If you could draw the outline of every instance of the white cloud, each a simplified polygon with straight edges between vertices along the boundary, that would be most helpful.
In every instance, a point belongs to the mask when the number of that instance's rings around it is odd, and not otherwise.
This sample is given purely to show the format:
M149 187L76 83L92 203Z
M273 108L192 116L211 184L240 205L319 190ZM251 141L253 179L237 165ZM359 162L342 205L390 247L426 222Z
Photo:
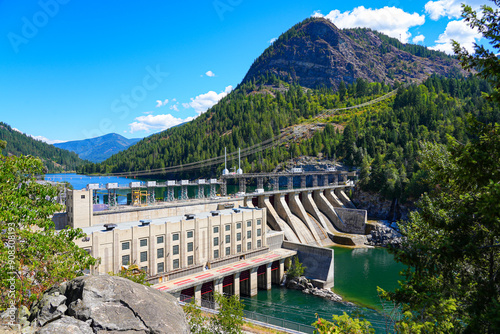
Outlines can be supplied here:
M360 6L350 11L341 12L335 9L325 16L318 11L313 13L313 17L324 17L328 19L339 28L345 28L364 27L376 30L395 38L400 39L403 43L407 43L412 34L408 31L411 27L423 25L425 22L425 15L420 15L416 13L408 13L399 8L386 6L382 8L378 9L365 8L364 6Z
M37 136L26 134L26 135L31 137L37 140L44 142L48 144L62 143L66 141L58 140L51 140L43 136Z
M152 132L150 131L162 131L171 127L193 120L196 117L189 117L185 119L177 118L170 114L154 115L140 116L135 118L135 122L129 124L130 128L130 134L138 131Z
M182 106L185 108L189 108L190 107L189 103L182 103Z
M479 9L480 5L487 4L489 1L479 0L438 0L436 1L428 1L425 5L425 12L429 15L431 19L435 21L442 17L448 17L449 19L456 18L460 18L462 11L462 3L469 5L474 9Z
M67 141L59 140L51 140L43 136L36 136L29 134L24 133L18 129L13 127L12 126L12 130L30 137L36 140L44 142L48 144L62 143Z
M211 71L210 70L205 73L207 75L205 76L211 77L215 77L215 74Z
M425 40L425 36L421 34L416 36L412 39L412 42L415 44L421 43Z
M156 104L157 109L159 107L166 106L164 105L168 104L169 100L167 99L163 100L165 101L160 100L156 100L157 106Z
M267 42L271 44L272 44L278 39L276 38L272 38L272 39Z
M198 95L194 98L191 98L191 102L188 105L192 108L200 115L205 112L232 91L233 87L231 85L226 87L224 91L220 93L216 93L215 91L210 91L207 93ZM186 103L182 105L186 108Z
M172 105L171 107L170 105L170 109L175 111L179 111L178 106L176 105Z
M454 40L460 43L462 47L465 47L469 52L473 52L473 43L479 41L482 36L477 29L471 29L468 24L462 20L452 21L448 23L444 33L441 34L435 42L437 45L430 47L430 49L443 51L449 54L453 54L453 48L451 40Z

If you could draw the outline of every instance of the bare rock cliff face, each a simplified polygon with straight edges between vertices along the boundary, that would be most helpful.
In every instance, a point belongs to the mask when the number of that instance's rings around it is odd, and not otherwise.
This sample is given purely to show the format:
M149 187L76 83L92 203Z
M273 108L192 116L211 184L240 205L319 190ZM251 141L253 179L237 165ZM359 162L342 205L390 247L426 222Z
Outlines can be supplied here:
M358 77L371 82L379 82L392 83L396 81L402 81L409 78L422 79L432 73L447 74L454 68L456 72L460 66L455 59L423 58L401 50L384 41L374 32L367 30L341 30L328 20L322 18L308 19L283 35L254 62L243 81L248 81L263 74L272 73L286 81L297 83L303 87L314 88L322 85L328 87L337 87L340 82L353 83Z

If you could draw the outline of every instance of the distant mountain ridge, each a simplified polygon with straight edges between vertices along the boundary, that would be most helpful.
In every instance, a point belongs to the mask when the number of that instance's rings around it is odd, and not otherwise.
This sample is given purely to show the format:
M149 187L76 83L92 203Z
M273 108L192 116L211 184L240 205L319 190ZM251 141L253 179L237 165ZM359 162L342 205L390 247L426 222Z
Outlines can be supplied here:
M82 159L88 160L95 163L101 162L115 154L128 148L141 140L141 138L128 139L116 133L111 133L102 136L89 139L59 143L54 144L54 146L70 151L74 152Z
M243 82L251 81L266 73L276 75L279 79L289 83L294 83L307 88L318 88L322 86L337 88L340 82L353 83L359 78L372 82L383 82L390 85L408 79L424 79L431 74L449 75L451 71L462 72L457 60L441 52L431 50L419 45L404 44L395 39L378 32L366 28L344 29L339 29L329 20L322 18L309 18L296 25L283 34L256 59L244 78Z
M33 138L16 130L6 123L0 122L0 140L3 140L7 142L7 146L2 152L4 156L13 155L17 156L24 155L29 155L39 157L47 168L49 172L60 172L75 171L77 167L89 162L81 159L74 153L54 146Z

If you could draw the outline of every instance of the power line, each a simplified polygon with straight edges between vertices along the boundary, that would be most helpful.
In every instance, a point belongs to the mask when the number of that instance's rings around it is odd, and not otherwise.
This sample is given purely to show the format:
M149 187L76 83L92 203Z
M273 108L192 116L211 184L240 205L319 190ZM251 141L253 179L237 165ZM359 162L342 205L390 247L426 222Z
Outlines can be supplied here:
M224 155L199 161L161 168L139 171L110 173L94 174L97 176L112 176L121 177L144 176L162 173L173 173L208 167L214 165L221 164L224 160ZM293 126L281 132L280 134L241 150L241 157L246 157L283 143L290 140L293 136L295 132ZM378 103L391 97L397 93L398 89L396 89L382 96L355 106L323 110L325 111L313 118L316 122L336 112L341 111L361 108ZM235 159L238 153L236 151L228 154L227 158L231 160ZM411 83L406 83L403 87L408 87Z

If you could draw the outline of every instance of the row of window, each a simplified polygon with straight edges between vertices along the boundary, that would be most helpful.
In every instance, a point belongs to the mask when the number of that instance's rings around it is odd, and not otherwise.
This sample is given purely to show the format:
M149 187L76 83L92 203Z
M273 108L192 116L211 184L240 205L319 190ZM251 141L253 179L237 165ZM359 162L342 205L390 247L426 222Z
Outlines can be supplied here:
M161 263L157 263L157 273L164 273L165 271L165 263L163 262L159 262ZM172 263L173 269L177 269L181 266L180 265L179 259L175 259ZM188 256L187 261L188 261L188 265L192 265L194 263L194 259L193 256ZM147 272L148 268L147 266L144 266L140 268Z
M122 265L130 265L130 255L122 255ZM147 262L148 258L148 254L146 250L145 252L140 252L140 262ZM157 251L157 258L164 258L164 248L158 248ZM173 269L177 269L179 265L179 259L173 259ZM180 253L179 252L178 245L175 245L173 249L174 256ZM231 247L225 247L225 254L226 256L230 255L231 251ZM193 254L188 257L188 265L193 265ZM219 258L219 250L214 250L214 258ZM247 250L251 249L253 243L249 242L247 244ZM240 253L241 251L241 244L237 244L237 252ZM261 246L261 240L257 240L257 247L260 248ZM192 250L192 243L188 243L188 252L189 250L189 244L191 244L191 252ZM157 272L163 272L162 270Z
M130 242L128 241L126 242L122 242L122 250L130 250ZM140 239L140 247L146 247L148 244L148 239ZM172 233L172 241L179 241L180 233ZM157 236L157 244L164 244L164 236ZM187 238L193 238L193 231L187 231ZM224 226L226 231L230 231L232 225L228 224ZM216 225L213 229L214 233L218 233L220 228ZM241 240L241 234L240 231L237 235L237 241ZM250 219L247 223L247 227L251 227L252 222ZM257 229L257 236L261 236L261 229ZM251 231L247 231L247 238L251 238ZM226 243L230 243L230 236L226 236ZM241 223L237 223L237 229L241 229ZM257 225L261 225L261 221L259 218L257 221Z

